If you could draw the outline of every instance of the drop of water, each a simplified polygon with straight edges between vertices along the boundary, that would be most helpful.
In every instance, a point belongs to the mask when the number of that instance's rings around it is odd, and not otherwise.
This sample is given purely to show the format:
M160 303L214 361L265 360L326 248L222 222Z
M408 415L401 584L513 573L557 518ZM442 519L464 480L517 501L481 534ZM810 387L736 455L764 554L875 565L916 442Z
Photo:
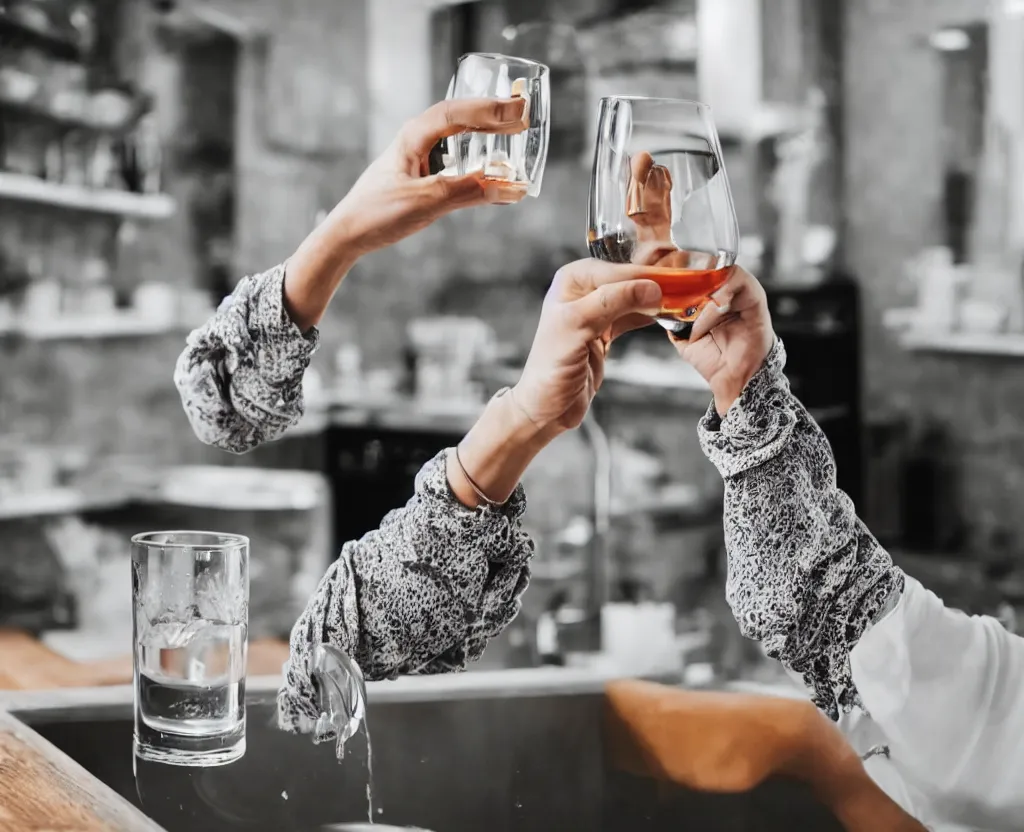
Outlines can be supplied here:
M286 802L289 798L287 791L285 790L286 791L282 791L281 796Z

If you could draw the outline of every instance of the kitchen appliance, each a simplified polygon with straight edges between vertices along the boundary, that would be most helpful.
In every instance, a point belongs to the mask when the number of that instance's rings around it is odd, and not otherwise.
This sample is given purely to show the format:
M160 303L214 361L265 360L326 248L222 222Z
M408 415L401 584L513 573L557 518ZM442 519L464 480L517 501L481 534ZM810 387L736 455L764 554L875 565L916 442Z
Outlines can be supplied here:
M333 503L334 541L331 558L336 557L345 542L358 539L378 526L388 512L404 505L413 494L415 476L423 465L444 448L456 445L464 436L465 430L414 428L391 428L381 425L358 426L338 425L328 429L324 472L331 485Z

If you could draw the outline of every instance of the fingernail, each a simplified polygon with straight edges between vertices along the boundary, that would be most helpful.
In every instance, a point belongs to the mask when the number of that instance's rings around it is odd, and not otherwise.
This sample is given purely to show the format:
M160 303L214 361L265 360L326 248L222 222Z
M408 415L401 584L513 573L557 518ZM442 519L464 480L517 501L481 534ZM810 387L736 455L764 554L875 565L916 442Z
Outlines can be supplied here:
M728 302L720 306L716 301L715 305L718 312L722 314L729 312L730 308L730 303Z
M528 121L529 117L530 102L530 98L528 90L528 82L526 78L518 78L512 83L511 93L513 98L519 98L525 101L523 112L521 117L524 121Z

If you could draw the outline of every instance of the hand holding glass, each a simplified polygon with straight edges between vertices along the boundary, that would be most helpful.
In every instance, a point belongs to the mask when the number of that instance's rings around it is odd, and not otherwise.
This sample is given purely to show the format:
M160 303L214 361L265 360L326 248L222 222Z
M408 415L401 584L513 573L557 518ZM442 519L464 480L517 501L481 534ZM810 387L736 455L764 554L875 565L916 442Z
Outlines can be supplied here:
M607 261L651 266L648 277L660 285L664 294L658 322L677 337L685 339L711 295L725 283L735 262L740 235L719 141L708 106L695 102L667 99L612 97L601 100L590 194L588 240L591 256Z

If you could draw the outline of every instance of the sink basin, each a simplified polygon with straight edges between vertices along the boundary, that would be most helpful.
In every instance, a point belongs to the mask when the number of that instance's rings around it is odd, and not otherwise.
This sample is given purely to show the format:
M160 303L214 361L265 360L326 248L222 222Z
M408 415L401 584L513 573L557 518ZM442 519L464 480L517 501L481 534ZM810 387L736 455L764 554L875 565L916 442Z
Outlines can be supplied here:
M808 832L839 832L841 826L799 785L778 780L744 795L716 795L692 792L620 771L605 749L603 681L593 673L564 670L527 670L409 679L369 685L369 722L373 738L374 819L378 824L448 832L651 832L697 829L707 832L771 832L798 829ZM248 700L247 753L240 762L225 767L195 770L140 763L137 783L133 771L131 690L94 691L79 702L61 702L56 694L11 703L14 715L170 832L218 830L316 830L330 825L367 823L366 748L361 735L351 741L340 765L330 744L315 746L308 738L285 735L274 728L274 680L251 680Z

